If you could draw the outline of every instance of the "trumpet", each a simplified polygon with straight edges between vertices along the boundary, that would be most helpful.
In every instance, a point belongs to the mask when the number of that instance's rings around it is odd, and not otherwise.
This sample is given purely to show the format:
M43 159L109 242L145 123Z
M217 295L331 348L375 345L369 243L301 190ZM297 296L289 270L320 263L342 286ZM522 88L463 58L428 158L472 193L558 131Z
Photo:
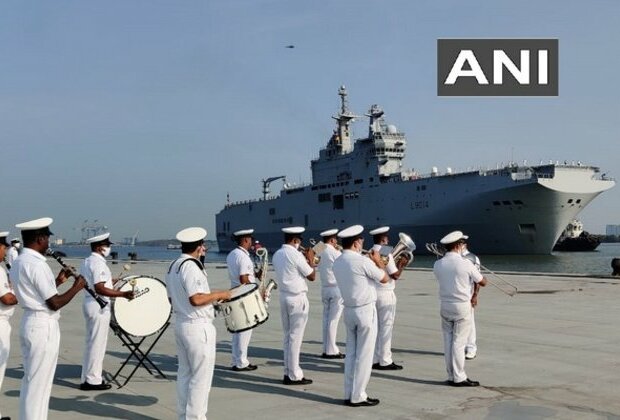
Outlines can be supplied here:
M511 297L518 293L518 289L517 286L500 276L496 273L491 270L480 264L481 273L483 271L495 277L497 281L493 281L491 278L487 277L487 281L502 292L506 294ZM435 243L426 243L426 249L430 252L438 257L443 257L445 253L445 249L441 246L439 246Z

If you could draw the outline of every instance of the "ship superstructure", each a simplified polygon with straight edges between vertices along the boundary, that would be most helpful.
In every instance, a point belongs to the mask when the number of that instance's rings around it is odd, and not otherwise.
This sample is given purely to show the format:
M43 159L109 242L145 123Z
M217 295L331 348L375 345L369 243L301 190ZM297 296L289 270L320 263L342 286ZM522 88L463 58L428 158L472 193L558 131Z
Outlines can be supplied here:
M359 223L370 229L382 225L391 225L392 242L397 242L398 232L407 232L417 243L434 242L452 230L461 230L470 235L470 247L480 254L549 254L567 224L600 193L614 186L615 181L600 173L599 168L587 165L550 163L533 166L511 164L495 169L482 169L456 173L449 169L442 174L434 168L430 174L424 175L402 169L407 141L404 133L385 121L383 109L374 104L365 116L369 118L368 137L351 141L351 125L358 117L349 110L345 86L339 89L341 104L334 131L326 146L311 163L312 184L293 186L285 183L278 196L228 204L216 216L217 239L221 252L235 248L230 235L236 230L251 227L255 229L255 237L270 249L278 248L282 241L281 227L299 225L306 227L306 238L319 238L318 233L331 227L342 228Z

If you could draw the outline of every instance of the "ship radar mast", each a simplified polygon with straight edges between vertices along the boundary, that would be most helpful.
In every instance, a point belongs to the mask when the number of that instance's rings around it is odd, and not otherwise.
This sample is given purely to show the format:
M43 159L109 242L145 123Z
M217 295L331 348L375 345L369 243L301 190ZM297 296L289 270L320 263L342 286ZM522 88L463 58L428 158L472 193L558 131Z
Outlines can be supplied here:
M369 138L373 138L375 133L380 133L385 130L382 130L382 125L386 125L383 119L384 112L380 106L376 104L371 106L369 111L366 115L369 119Z
M337 121L337 126L330 140L330 146L335 147L339 154L344 154L349 152L352 150L350 125L358 116L352 113L348 108L347 93L346 87L343 85L338 89L338 94L341 98L341 103L340 112L335 116L331 117Z

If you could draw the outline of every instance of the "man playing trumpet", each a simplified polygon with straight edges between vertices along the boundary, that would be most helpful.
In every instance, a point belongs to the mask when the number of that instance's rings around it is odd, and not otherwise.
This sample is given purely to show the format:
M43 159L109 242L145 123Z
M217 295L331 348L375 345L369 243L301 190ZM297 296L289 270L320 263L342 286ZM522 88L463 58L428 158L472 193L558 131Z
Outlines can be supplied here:
M325 245L324 250L319 254L320 260L318 265L321 281L321 294L323 305L323 320L322 329L323 347L322 358L331 359L341 359L346 356L340 352L336 343L336 338L339 320L343 310L342 298L333 271L333 266L334 262L342 253L337 249L338 241L337 237L338 229L331 229L319 233Z
M362 234L364 226L354 225L339 232L338 236L342 239L343 251L342 255L334 262L333 269L343 300L344 308L344 319L347 330L344 386L345 396L344 404L352 407L373 406L379 404L379 399L371 398L366 394L366 388L370 379L372 368L373 352L377 334L377 318L376 303L377 293L373 283L387 283L389 278L384 269L385 267L377 251L371 251L368 258L361 255L363 240Z
M250 256L249 251L252 246L252 240L253 229L246 229L233 232L233 238L238 246L228 254L226 261L232 288L245 284L256 283L256 278L254 270L254 264ZM253 329L232 334L232 371L249 371L256 370L257 366L250 363L248 359L248 349Z
M314 281L315 277L314 261L315 253L310 247L304 255L298 251L302 239L301 235L306 229L302 227L288 227L282 229L284 236L284 243L280 249L274 253L272 262L275 273L279 294L283 332L284 377L282 382L286 385L302 385L311 384L313 380L305 378L299 363L300 352L309 311L309 303L307 297L308 287L305 280Z

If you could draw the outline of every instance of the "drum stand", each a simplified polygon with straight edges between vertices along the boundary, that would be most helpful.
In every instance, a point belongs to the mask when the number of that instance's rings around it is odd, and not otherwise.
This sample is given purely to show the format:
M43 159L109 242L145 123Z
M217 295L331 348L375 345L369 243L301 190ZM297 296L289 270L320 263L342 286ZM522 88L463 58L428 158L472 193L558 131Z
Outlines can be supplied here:
M122 344L130 350L129 354L112 378L121 388L125 386L133 376L140 366L147 370L151 375L155 376L155 370L162 378L166 378L163 372L150 360L148 356L150 352L171 323L167 321L164 326L157 332L155 338L144 353L140 348L148 336L140 337L135 337L126 333L118 324L111 322L110 326L116 336L121 340ZM117 377L132 358L135 358L137 362L133 369L122 384L117 381ZM152 369L147 366L148 363Z

